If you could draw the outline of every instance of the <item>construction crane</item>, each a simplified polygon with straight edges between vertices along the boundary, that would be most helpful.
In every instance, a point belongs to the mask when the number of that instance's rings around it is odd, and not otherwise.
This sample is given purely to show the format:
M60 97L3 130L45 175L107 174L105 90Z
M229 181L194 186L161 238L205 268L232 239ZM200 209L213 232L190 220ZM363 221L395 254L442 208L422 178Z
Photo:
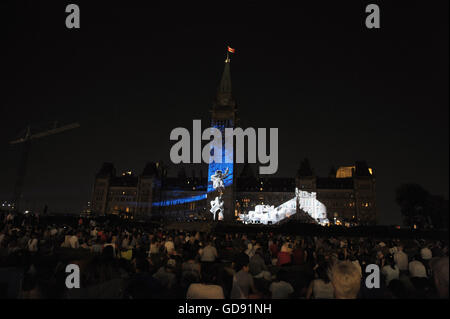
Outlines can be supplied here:
M80 127L80 123L74 123L62 126L58 126L58 122L54 122L53 128L38 132L32 133L31 127L29 125L24 131L24 135L22 132L21 137L9 142L12 144L22 144L23 146L21 159L19 165L17 177L12 200L12 204L15 210L19 211L19 203L21 199L27 167L28 159L31 145L31 141L37 139L56 134L69 130L74 129Z

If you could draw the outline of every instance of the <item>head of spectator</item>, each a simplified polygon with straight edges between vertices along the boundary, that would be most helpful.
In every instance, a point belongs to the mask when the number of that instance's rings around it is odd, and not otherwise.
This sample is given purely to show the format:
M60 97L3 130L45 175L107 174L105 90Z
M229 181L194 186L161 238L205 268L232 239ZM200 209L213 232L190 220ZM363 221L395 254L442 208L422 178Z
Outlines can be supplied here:
M246 272L250 271L248 266L249 264L249 259L248 255L244 253L239 253L235 260L235 268L236 272L238 272L242 270Z
M174 272L176 267L176 260L171 258L167 260L166 267L165 266L166 270L166 271L170 272Z
M422 260L427 261L431 259L432 258L432 254L431 250L427 247L425 247L420 250L420 255L422 259Z
M352 263L348 261L339 262L334 265L331 270L331 281L334 288L335 294L335 299L356 299L360 288L361 276L359 271L357 267Z
M215 284L217 277L217 268L215 267L203 267L201 273L201 282L205 284Z
M287 282L289 281L288 272L286 269L281 268L277 273L276 276L276 281L280 282L281 281Z

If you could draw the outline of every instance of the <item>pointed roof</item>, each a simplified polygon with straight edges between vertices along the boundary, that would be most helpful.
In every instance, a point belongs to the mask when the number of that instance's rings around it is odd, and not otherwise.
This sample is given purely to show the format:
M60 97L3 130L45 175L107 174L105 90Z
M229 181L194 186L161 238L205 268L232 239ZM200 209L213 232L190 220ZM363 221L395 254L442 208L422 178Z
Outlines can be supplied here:
M336 169L334 166L335 165L332 165L329 172L329 177L336 177L337 170Z
M308 158L306 158L301 162L300 167L297 172L297 176L300 177L306 177L313 176L313 172L309 161Z
M236 103L232 95L231 77L230 68L230 60L228 54L225 62L224 69L219 85L217 89L217 93L213 103L212 112L212 121L230 120L234 123L236 120Z
M115 168L113 163L108 162L104 162L102 165L101 169L99 171L96 176L99 177L111 177L115 176L116 172Z
M355 175L359 177L364 176L371 176L369 169L369 168L366 161L356 161L355 166Z
M224 70L222 76L220 84L218 89L218 93L221 94L231 94L232 91L230 90L232 89L231 84L230 64L230 61L228 57L227 60L225 62Z
M157 176L158 174L158 168L157 164L153 162L148 162L150 163L146 163L146 164L143 171L142 176Z

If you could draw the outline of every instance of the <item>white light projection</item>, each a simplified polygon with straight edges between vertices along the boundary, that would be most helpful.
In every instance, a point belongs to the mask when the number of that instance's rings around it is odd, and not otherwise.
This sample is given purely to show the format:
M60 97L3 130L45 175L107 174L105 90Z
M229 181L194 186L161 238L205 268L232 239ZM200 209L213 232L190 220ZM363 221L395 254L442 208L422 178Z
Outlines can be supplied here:
M211 206L210 212L214 215L213 220L223 220L224 202L222 198L225 187L224 181L226 177L230 175L227 167L224 173L218 169L215 174L210 176L212 183L213 189L217 190L220 195L210 202Z
M299 191L297 187L295 191L299 202L299 208L306 212L315 220L322 225L328 224L329 220L327 218L327 213L326 206L316 198L317 194L316 192Z
M248 214L240 214L239 217L242 222L248 223L275 224L293 215L297 212L297 201L299 204L299 208L306 213L317 223L324 225L328 223L325 205L316 199L316 192L299 191L296 187L295 192L296 196L292 199L284 203L277 207L266 205L256 205L254 211L249 211Z

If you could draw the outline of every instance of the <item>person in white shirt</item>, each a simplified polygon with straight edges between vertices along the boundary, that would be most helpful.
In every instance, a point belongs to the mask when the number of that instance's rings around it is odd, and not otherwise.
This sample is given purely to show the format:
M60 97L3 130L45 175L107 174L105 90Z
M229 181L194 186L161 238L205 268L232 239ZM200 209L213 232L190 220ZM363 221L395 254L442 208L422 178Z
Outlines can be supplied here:
M224 299L224 295L222 286L209 284L192 283L189 287L187 292L186 299Z
M407 271L408 269L408 255L404 252L403 251L403 247L404 246L400 245L398 246L397 247L397 252L394 253L394 260L400 271Z
M361 276L362 276L362 269L360 264L358 260L356 258L354 259L350 259L350 260L358 269Z
M383 267L381 271L385 278L385 283L387 287L391 281L395 279L399 279L400 272L399 267L395 264L394 257L390 254L386 256L385 261L385 266Z
M409 265L409 269L410 277L427 278L427 274L426 269L422 262L419 261L417 257L416 259L410 262Z
M201 261L204 262L214 262L218 256L218 254L216 248L213 246L212 246L211 242L209 242L205 245L207 246L203 248L200 254Z
M166 242L165 242L164 246L167 252L167 254L172 254L173 250L174 252L175 247L171 237L170 236Z
M326 270L321 266L316 269L317 278L312 281L309 286L307 292L306 298L309 299L313 298L316 299L334 299L334 289Z
M223 289L220 285L216 285L215 283L217 272L216 268L205 268L202 272L201 279L202 283L192 283L189 287L186 296L187 299L224 299L224 294Z
M158 254L159 253L160 245L157 239L155 238L153 238L151 242L150 247L148 254L149 257L154 254Z
M277 279L270 285L269 289L271 293L271 298L274 299L289 299L290 295L294 292L294 290L292 286L288 281L287 275L287 271L283 269L280 269L277 274L276 277Z

